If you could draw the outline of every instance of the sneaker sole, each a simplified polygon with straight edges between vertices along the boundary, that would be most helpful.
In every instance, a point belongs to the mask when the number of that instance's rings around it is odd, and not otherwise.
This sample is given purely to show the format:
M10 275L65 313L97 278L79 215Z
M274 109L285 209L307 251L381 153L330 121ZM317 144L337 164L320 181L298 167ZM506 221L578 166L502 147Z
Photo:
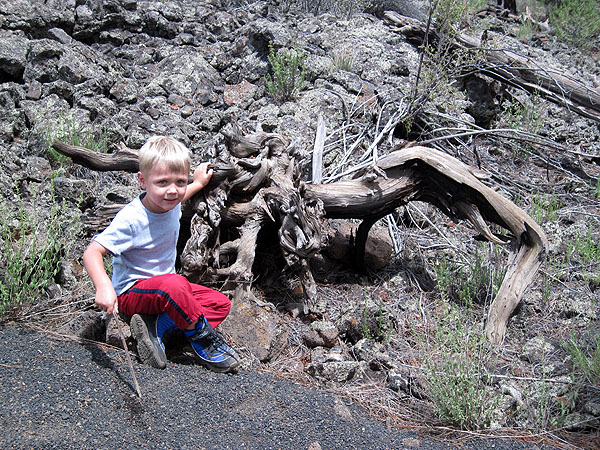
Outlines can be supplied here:
M140 315L136 314L131 317L130 328L137 345L138 354L143 363L159 369L164 369L166 366L166 362L156 355L156 351L149 335L147 327L143 319Z
M226 366L221 367L216 363L209 362L201 358L194 353L195 359L203 366L207 369L217 373L224 373L236 371L239 365L239 361L236 360L233 364L230 364Z

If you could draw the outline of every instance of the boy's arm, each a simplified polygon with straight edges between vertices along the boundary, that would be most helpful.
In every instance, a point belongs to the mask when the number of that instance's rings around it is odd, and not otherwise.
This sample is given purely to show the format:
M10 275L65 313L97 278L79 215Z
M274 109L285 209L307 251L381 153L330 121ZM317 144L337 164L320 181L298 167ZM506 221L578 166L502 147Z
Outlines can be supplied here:
M203 188L207 185L211 178L213 173L213 169L209 169L210 163L206 162L200 165L194 172L193 178L193 182L187 186L186 192L183 201L186 201Z
M83 255L83 260L85 268L93 282L96 290L95 301L96 305L101 309L111 314L117 311L117 296L111 281L104 268L104 262L103 257L109 253L106 248L94 241L93 240L86 250Z

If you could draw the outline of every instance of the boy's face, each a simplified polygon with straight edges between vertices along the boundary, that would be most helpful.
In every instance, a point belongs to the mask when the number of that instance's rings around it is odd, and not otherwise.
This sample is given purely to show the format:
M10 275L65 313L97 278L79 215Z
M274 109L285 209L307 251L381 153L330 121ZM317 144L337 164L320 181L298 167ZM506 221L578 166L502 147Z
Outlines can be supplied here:
M145 173L138 172L138 176L142 189L146 190L146 194L142 200L142 202L147 209L154 213L163 213L171 210L178 204L182 202L185 194L188 182L188 174L184 171L172 171L163 164L159 164Z

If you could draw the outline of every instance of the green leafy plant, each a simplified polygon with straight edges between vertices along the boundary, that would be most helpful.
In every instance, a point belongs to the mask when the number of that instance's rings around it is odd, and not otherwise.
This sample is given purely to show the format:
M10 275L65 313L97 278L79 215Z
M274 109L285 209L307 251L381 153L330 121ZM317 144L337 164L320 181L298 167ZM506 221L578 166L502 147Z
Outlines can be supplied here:
M546 200L541 194L536 194L533 198L530 210L530 215L539 223L546 221L555 221L558 216L558 211L560 208L560 203L557 197L553 194Z
M491 348L484 335L465 326L465 319L456 308L442 300L437 310L442 311L435 317L429 320L430 331L426 337L418 338L421 354L425 355L426 380L425 385L436 414L440 419L457 428L472 430L481 429L490 426L494 411L499 404L500 394L491 388L491 377L486 367L491 358Z
M272 41L269 45L269 51L268 60L271 66L272 74L265 75L265 81L267 89L270 95L281 100L290 100L295 98L304 87L305 73L305 55L303 51L296 46L294 49L283 49L278 52L274 49Z
M583 273L583 278L588 281L593 280L596 282L600 281L600 244L592 235L590 230L584 237L577 235L574 240L568 243L568 248L566 256L566 262L567 266L573 260L578 262L584 270Z
M595 385L600 385L600 335L591 337L588 344L581 342L572 334L569 339L562 344L563 348L568 352L572 359L573 363L573 369L576 376L588 383Z
M78 225L77 223L65 223L65 215L66 207L64 202L60 203L55 202L46 218L36 217L21 205L16 212L10 211L5 205L0 212L0 248L4 261L0 263L0 318L8 317L17 317L21 309L29 302L33 302L42 297L45 291L59 271L61 261L67 254L73 242L73 234Z
M453 301L459 304L469 307L476 303L481 304L494 297L498 291L504 275L504 270L500 270L496 269L494 264L489 264L490 256L488 253L477 249L475 253L475 260L466 266L460 266L451 262L449 262L445 257L435 269L437 290L444 301Z
M380 342L389 342L393 328L393 327L384 311L383 302L380 300L377 308L365 292L364 299L365 305L364 303L362 322L362 329L364 338L374 340Z
M578 235L574 242L570 244L570 248L569 253L574 254L578 257L585 263L600 262L600 244L596 240L592 238L591 232L588 232L586 236L581 239Z
M508 128L521 129L533 133L539 133L544 126L545 112L543 109L543 101L539 95L532 95L521 101L515 100L511 102L508 101L503 104L503 113L501 119Z
M416 106L403 122L405 126L422 108L429 108L438 109L450 115L461 115L458 107L465 99L465 94L457 88L456 78L480 66L483 59L481 49L471 49L457 50L455 45L456 37L462 26L472 18L476 9L482 2L478 0L457 1L453 0L430 0L429 5L429 17L427 23L427 28L424 39L411 96L411 102ZM436 29L436 43L429 42L429 31L432 27Z
M525 18L518 27L516 35L522 40L526 41L532 38L533 34L538 30L536 26L529 18Z

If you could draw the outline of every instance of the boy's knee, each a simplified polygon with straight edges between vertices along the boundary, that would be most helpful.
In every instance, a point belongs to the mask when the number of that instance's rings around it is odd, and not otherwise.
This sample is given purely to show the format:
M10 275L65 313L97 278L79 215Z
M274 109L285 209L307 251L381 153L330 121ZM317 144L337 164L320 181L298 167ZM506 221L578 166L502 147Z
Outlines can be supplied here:
M187 290L191 290L189 282L184 276L177 274L169 274L164 276L162 281L165 286L173 288L183 288Z

